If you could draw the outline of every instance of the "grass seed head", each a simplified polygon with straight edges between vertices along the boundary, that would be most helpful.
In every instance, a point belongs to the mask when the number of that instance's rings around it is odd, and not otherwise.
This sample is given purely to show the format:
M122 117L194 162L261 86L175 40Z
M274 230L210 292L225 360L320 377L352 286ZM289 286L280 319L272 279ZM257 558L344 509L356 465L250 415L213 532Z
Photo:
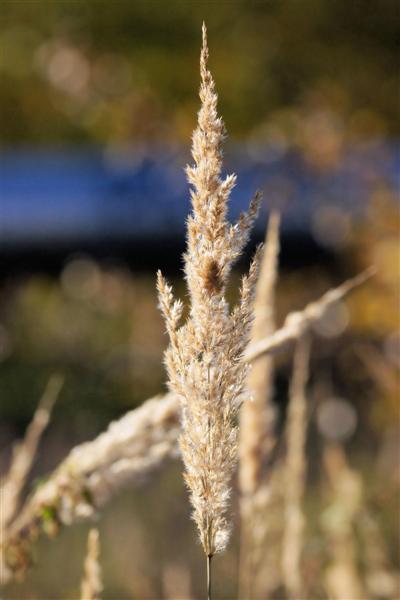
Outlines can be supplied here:
M214 81L207 64L209 54L205 26L203 26L203 43L200 59L200 93L201 105L198 115L198 123L192 138L192 150L193 164L187 167L188 180L191 186L192 212L188 219L185 260L185 275L189 293L189 313L185 323L179 327L175 314L181 316L182 306L174 300L171 288L159 274L158 283L160 302L170 340L165 357L170 389L180 396L182 425L180 444L185 470L184 477L190 492L193 515L205 553L209 556L225 549L229 537L230 525L227 513L231 489L230 481L237 454L237 436L236 417L244 392L247 370L243 355L247 343L253 315L252 302L260 255L258 250L247 275L243 278L238 305L231 312L225 294L231 268L248 238L249 232L258 211L260 196L255 196L247 213L242 214L235 225L227 222L228 200L236 179L234 175L222 176L222 143L225 136L224 124L217 112L217 97Z

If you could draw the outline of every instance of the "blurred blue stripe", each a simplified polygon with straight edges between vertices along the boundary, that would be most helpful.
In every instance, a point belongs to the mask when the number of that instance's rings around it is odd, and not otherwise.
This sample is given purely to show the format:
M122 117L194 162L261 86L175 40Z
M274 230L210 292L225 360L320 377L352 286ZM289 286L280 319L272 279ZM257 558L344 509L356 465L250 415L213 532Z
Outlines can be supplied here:
M134 148L115 150L96 148L3 149L0 155L0 244L55 243L79 241L133 240L156 235L180 236L184 234L185 220L189 210L189 193L185 178L184 167L189 157L178 148L160 148L146 149ZM277 157L273 147L263 147L250 154L232 146L228 149L226 160L227 172L237 172L238 182L232 196L230 217L234 218L244 209L256 188L264 191L264 213L270 207L279 207L283 213L283 226L286 231L309 232L312 213L320 206L328 205L349 213L356 219L363 213L373 189L382 184L398 190L400 167L399 145L379 142L348 150L339 165L329 171L321 172L307 164L300 154L293 151ZM265 217L258 220L259 229L264 229Z

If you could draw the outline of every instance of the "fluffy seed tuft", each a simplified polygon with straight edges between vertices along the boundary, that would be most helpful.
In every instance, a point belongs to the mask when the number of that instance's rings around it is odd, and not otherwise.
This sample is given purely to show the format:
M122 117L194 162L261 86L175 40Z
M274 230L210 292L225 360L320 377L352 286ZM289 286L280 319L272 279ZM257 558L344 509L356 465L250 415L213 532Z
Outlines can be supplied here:
M238 305L231 312L225 294L230 271L248 238L250 229L258 211L260 196L256 195L247 211L234 226L227 221L228 198L235 183L235 175L221 178L224 125L217 113L217 96L213 79L207 65L208 53L206 30L203 26L203 44L200 60L201 83L200 88L201 107L198 116L198 124L192 138L192 153L194 164L187 168L188 181L191 185L192 214L188 218L185 272L190 301L189 314L185 323L178 327L182 306L172 299L172 291L161 275L157 276L160 302L171 344L165 354L170 389L179 396L181 405L182 430L180 445L185 468L184 478L190 492L193 514L205 553L209 557L225 549L229 538L230 524L227 515L230 493L230 480L237 454L237 415L243 396L248 366L243 359L253 316L252 302L260 255L258 250L247 275L243 278Z

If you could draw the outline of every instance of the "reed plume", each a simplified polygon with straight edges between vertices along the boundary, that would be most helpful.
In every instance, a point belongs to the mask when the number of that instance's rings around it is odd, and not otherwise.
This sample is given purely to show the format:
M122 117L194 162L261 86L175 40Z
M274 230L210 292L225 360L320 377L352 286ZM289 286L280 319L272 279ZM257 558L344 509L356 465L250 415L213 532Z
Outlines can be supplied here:
M265 592L257 576L262 558L265 554L263 529L267 533L266 522L272 496L266 469L274 444L274 409L272 405L273 383L273 356L265 354L254 361L248 377L248 387L252 397L251 401L244 402L240 412L239 474L241 528L239 581L240 597L251 599L253 595L260 596ZM272 334L275 328L274 304L278 266L279 240L279 227L280 219L278 213L273 213L269 220L259 278L257 284L254 305L254 320L251 336L251 343L255 343Z
M172 290L159 272L158 279L160 306L165 319L170 344L165 354L170 389L179 396L182 412L182 433L180 437L180 446L185 469L184 477L190 493L194 519L209 566L212 555L225 549L229 537L230 523L226 516L229 502L231 473L236 461L237 449L237 427L235 422L242 399L248 370L243 358L251 327L253 292L258 271L259 250L252 263L248 275L243 278L238 305L231 312L225 294L230 270L246 243L259 206L259 195L254 196L247 213L243 213L236 224L230 225L227 220L228 199L235 182L234 174L221 179L224 124L217 114L217 96L213 79L207 67L208 53L206 30L203 24L203 43L200 60L201 85L200 90L201 107L198 116L198 125L193 135L192 150L194 165L187 168L188 179L193 188L191 194L193 213L188 217L187 248L184 258L186 278L190 301L189 314L185 323L179 327L183 307L181 302L173 299Z
M99 536L99 531L94 528L89 531L87 543L87 552L84 564L84 573L81 585L81 600L101 600L101 593L103 589L101 573L101 568L99 562L100 547Z
M304 518L302 503L305 481L305 471L306 467L305 446L307 421L306 410L306 386L308 378L310 349L310 339L308 335L303 335L297 343L294 358L286 428L286 438L285 491L285 507L282 558L282 567L283 581L289 597L294 600L305 598L301 570L301 557L303 540Z

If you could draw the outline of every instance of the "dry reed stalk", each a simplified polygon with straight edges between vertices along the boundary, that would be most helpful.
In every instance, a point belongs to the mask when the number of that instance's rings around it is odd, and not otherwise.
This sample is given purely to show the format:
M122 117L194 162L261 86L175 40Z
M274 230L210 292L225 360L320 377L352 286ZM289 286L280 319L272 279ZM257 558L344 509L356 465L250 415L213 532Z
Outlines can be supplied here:
M162 398L157 397L147 401L139 408L131 411L118 421L114 422L94 440L75 447L48 480L37 489L28 499L19 516L12 524L2 542L8 572L2 572L4 581L12 575L23 574L30 562L30 545L39 533L43 532L51 536L56 534L62 525L68 525L94 516L96 511L109 501L120 490L128 485L139 484L168 458L177 454L177 440L179 431L178 410L178 401L175 396L168 394Z
M14 446L11 464L8 472L2 479L0 483L1 510L0 513L0 530L3 531L7 528L17 512L19 506L20 496L36 455L38 446L43 433L49 422L52 410L62 388L63 384L63 377L59 375L53 375L49 380L32 419L26 431L23 441Z
M87 552L84 564L84 573L81 585L81 600L101 600L101 594L103 590L101 571L99 560L100 549L99 534L97 529L94 528L89 531L87 543Z
M229 537L230 523L226 516L231 492L230 482L237 455L237 428L235 422L245 388L248 366L243 359L253 317L252 303L260 252L256 253L248 274L242 280L238 305L231 312L225 293L230 272L235 261L240 256L259 208L259 195L254 196L247 213L242 214L235 225L230 225L227 219L228 199L235 182L234 174L221 179L224 126L217 113L217 96L213 79L207 67L208 53L206 30L203 24L203 43L200 60L201 85L200 90L201 107L198 116L198 125L193 135L192 150L194 165L187 168L187 176L192 188L191 196L193 212L188 218L187 249L184 257L186 278L190 300L190 310L186 322L179 327L183 307L181 302L173 299L172 290L159 272L158 283L160 303L170 341L165 357L170 389L179 396L182 410L182 433L180 437L180 447L185 469L184 477L189 490L194 519L207 560L209 575L212 555L225 549Z
M261 597L264 593L262 582L258 578L259 565L265 550L261 532L272 497L265 471L274 443L274 409L272 405L273 381L273 356L266 354L256 360L249 373L247 384L251 395L251 400L244 402L240 412L239 475L241 527L239 579L239 597L244 598ZM251 336L251 343L256 343L272 334L275 328L274 306L275 300L275 290L278 268L279 238L279 227L280 219L278 213L273 213L269 220L259 278L257 284L254 305L254 321Z
M257 357L267 353L273 354L281 350L290 342L299 338L302 333L314 322L322 318L333 304L345 297L348 293L368 280L376 271L375 267L370 267L353 278L347 280L339 286L328 291L318 300L307 305L302 311L296 312L292 312L288 314L282 327L273 334L260 341L249 346L245 354L246 361L254 361Z
M325 582L326 590L329 600L343 600L343 598L350 598L367 600L369 596L364 588L358 571L356 539L354 526L356 518L362 506L362 481L360 476L348 466L343 449L339 445L327 444L323 454L325 468L332 494L330 504L322 514L321 521L326 537L330 555L330 562L325 573Z
M61 390L63 383L63 377L59 375L53 375L48 382L31 422L28 427L23 440L14 447L10 466L7 473L0 482L0 583L4 582L12 576L12 572L7 563L4 551L5 541L14 522L19 508L21 493L25 484L35 458L41 437L50 419L52 410Z
M283 582L289 598L296 600L305 598L301 570L301 558L303 539L304 518L302 504L304 490L306 465L305 448L307 420L306 413L306 387L309 371L310 349L310 338L308 334L300 337L296 346L294 358L286 428L286 453L284 494L285 498L284 532L282 554L282 566Z
M254 495L252 502L251 529L250 548L245 546L242 551L252 553L249 559L250 572L253 576L252 580L245 575L239 574L239 598L252 599L257 600L261 598L265 600L276 597L276 594L282 583L281 564L281 555L284 520L283 509L284 493L283 462L279 459L274 461L267 476Z
M263 467L265 467L265 457L269 455L273 442L274 411L271 404L272 394L273 363L269 354L263 354L254 364L249 372L247 384L251 395L251 400L243 403L240 414L240 448L239 483L243 499L249 499L256 491L262 481ZM279 218L278 214L272 214L269 223L266 239L264 255L261 263L254 304L254 321L251 336L250 349L255 344L271 335L275 328L274 306L275 288L277 277L277 261L279 250Z

